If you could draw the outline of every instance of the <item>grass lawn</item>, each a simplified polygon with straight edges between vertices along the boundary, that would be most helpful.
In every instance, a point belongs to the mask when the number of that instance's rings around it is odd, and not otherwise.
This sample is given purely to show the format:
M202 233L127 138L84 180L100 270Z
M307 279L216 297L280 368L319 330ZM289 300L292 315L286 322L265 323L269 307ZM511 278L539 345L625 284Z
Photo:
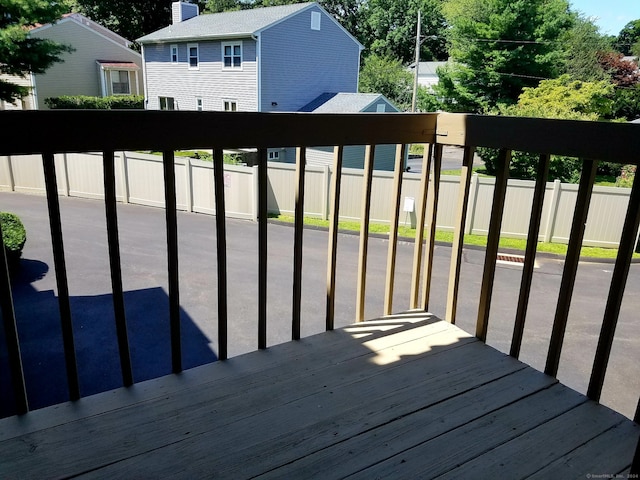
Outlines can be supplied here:
M617 249L593 247L582 247L581 256L586 257L609 259L615 259L617 255ZM566 244L538 242L537 252L551 253L561 255L566 255L567 249ZM500 247L505 248L524 251L526 247L526 240L522 239L505 238L501 238L499 243ZM487 237L482 235L474 235L466 234L464 238L464 245L486 246ZM330 221L309 217L305 217L304 223L307 225L328 228ZM371 223L369 226L369 233L387 234L389 231L389 225ZM443 231L438 230L436 233L436 241L448 243L452 243L453 239L453 232ZM339 221L339 229L358 231L360 230L360 223L355 221ZM398 230L399 236L409 238L415 238L416 230L405 226L400 226ZM295 217L275 214L269 217L279 221L293 223ZM633 258L640 258L640 253L634 253Z

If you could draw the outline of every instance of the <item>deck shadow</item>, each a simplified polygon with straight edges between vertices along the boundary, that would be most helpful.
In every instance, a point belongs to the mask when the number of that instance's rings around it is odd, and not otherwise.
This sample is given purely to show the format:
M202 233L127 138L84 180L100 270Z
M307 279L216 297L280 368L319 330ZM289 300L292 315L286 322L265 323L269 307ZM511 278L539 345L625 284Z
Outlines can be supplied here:
M43 262L23 259L20 275L12 282L17 325L30 410L69 401L58 302L58 298L52 290L37 291L31 283L47 274L48 266ZM81 395L85 396L122 387L113 305L113 294L91 296L72 296L70 300ZM171 373L171 349L169 319L169 297L161 287L123 292L134 380L138 382L166 375ZM208 339L185 311L180 309L183 369L217 361L217 357ZM0 333L0 418L15 414L15 404L12 392L4 332Z

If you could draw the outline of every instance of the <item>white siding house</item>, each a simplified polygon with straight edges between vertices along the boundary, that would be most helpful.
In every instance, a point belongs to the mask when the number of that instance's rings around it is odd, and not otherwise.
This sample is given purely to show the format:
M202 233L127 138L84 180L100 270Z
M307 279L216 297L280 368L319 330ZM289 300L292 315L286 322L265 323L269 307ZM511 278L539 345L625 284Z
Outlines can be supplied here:
M199 15L195 5L176 1L173 5L172 25L138 39L142 45L145 68L145 85L146 109L210 110L215 111L297 111L324 92L357 92L360 55L363 46L317 3L304 3L214 14Z

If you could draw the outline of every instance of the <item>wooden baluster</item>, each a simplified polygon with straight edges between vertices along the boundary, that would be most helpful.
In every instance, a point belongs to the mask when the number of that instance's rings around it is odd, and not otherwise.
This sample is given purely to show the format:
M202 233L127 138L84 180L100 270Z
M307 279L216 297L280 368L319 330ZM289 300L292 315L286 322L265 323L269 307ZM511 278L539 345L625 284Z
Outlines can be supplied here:
M71 400L76 400L80 398L80 393L72 321L63 240L57 185L54 154L49 152L42 155L48 208L54 261L63 341L68 387Z
M526 246L524 263L518 302L510 351L510 355L516 358L519 357L525 323L526 314L535 264L535 258L540 228L547 180L550 160L550 155L546 154L540 156L539 160L535 186Z
M395 266L397 250L398 227L399 223L401 195L402 189L402 178L404 171L405 158L407 150L406 144L396 145L395 167L392 193L394 200L392 208L390 223L389 243L387 261L384 307L384 315L391 315L393 306L393 297L395 274Z
M172 370L174 374L182 371L181 339L179 285L178 252L177 223L176 188L175 181L175 162L173 150L163 151L164 188L165 192L165 211L167 234L168 283L171 344Z
M454 224L456 229L454 233L451 258L447 299L446 310L446 320L451 323L455 323L458 295L465 227L468 203L473 161L475 151L474 147L464 147L464 154L460 177L460 184L458 198L458 204L455 223Z
M361 212L361 222L359 248L359 255L357 285L356 322L364 322L366 279L367 255L371 197L372 179L375 154L375 145L367 145L365 151L365 159L363 177L362 199Z
M306 158L306 149L303 147L298 147L296 151L296 184L295 197L294 242L293 277L293 298L292 321L292 339L296 340L300 339L302 279L303 240L304 218L304 189Z
M431 282L432 278L437 216L440 185L441 169L441 165L443 149L442 145L437 144L434 149L433 170L429 180L429 189L427 203L429 230L426 240L425 251L425 257L423 283L422 310L427 311L429 302Z
M217 259L217 281L218 287L217 291L218 307L218 358L221 360L226 360L228 355L228 332L227 323L228 319L227 288L227 267L226 234L226 218L224 184L224 156L223 151L219 149L213 150L214 185L216 225Z
M124 300L117 216L115 177L115 155L113 150L103 151L103 174L105 198L105 206L109 256L115 320L122 380L125 386L129 386L134 383L129 346Z
M340 191L341 185L342 167L344 146L335 146L334 151L332 177L331 181L330 206L330 218L328 248L327 285L326 308L326 331L334 330L335 302L336 269L337 259L337 240L339 220Z
M549 348L545 369L545 373L555 377L557 374L562 347L577 270L591 196L597 168L597 161L584 160L572 225L564 267Z
M412 275L410 291L410 303L409 308L414 309L418 308L419 300L419 290L423 243L424 237L425 214L427 205L427 199L432 151L433 151L433 144L429 144L428 147L424 145L425 150L423 154L419 195L417 200L416 211L416 230L412 268Z
M493 287L495 275L497 257L499 245L500 233L504 209L511 152L503 149L499 153L496 168L496 175L492 207L487 238L487 242L481 287L477 320L476 327L476 337L485 342L486 340Z
M267 149L259 149L258 152L258 253L258 345L259 349L267 349L267 255L268 251L267 246L267 194L268 190L267 163Z
M613 342L621 305L637 237L640 223L640 180L636 179L632 188L617 255L611 282L602 325L588 389L587 396L595 401L599 401L604 381L609 358Z

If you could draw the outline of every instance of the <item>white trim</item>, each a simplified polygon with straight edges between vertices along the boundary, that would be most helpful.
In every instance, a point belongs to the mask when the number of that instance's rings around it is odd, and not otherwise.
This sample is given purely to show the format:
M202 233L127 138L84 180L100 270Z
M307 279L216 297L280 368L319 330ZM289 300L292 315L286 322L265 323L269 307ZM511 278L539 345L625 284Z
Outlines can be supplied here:
M136 88L136 95L140 95L140 90L139 75L139 71L137 70L135 70Z
M40 108L38 104L38 97L36 85L36 79L35 74L31 73L30 75L31 81L31 85L32 89L31 90L33 98L33 103L34 101L33 108L35 110L39 110Z
M257 34L254 39L256 46L256 53L257 75L257 111L260 112L262 111L262 70L261 57L262 59L261 50L261 36Z
M226 111L235 112L239 111L238 108L238 103L237 99L222 98L222 111ZM230 103L230 108L232 103L233 104L235 104L236 109L234 110L231 109L229 110L226 109L226 103Z
M243 70L244 62L244 43L241 39L240 41L221 42L221 56L222 70L228 70L239 71ZM229 68L225 66L225 47L230 46L232 49L232 54L231 56L232 64ZM238 45L240 46L240 66L238 67L233 66L233 60L236 56L234 54L234 47Z
M100 76L101 90L102 97L106 97L107 96L106 83L106 71L103 67L98 61L95 62L98 64Z
M146 110L148 106L149 99L148 96L147 75L146 67L146 63L144 60L144 45L141 45L141 54L143 58L142 64L143 68L143 77L144 81L143 85L144 105L144 109Z
M188 43L187 46L187 59L188 69L191 70L199 70L200 66L199 51L199 44L197 43ZM196 55L197 65L192 67L191 62L191 50L192 48L196 48Z
M170 47L170 63L175 64L179 63L179 51L178 44L171 44ZM174 62L173 57L173 51L175 48L175 55L176 59Z

